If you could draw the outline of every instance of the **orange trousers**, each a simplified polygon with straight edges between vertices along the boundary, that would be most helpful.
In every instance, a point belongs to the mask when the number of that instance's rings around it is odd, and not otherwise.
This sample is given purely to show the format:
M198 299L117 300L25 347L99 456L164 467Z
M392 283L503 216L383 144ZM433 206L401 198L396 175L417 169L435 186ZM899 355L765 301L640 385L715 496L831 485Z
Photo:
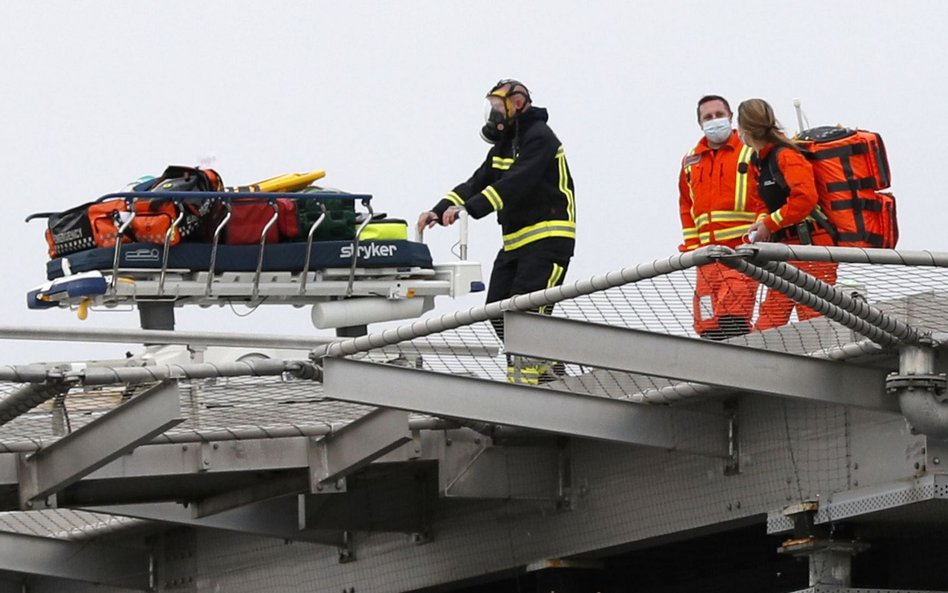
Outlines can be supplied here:
M798 320L803 321L821 316L821 314L811 308L800 305L778 291L768 290L765 299L761 304L755 329L761 331L775 327L786 325L794 309L796 309ZM835 285L837 278L838 264L834 262L813 262L791 261L789 264L812 276L830 285ZM812 234L812 245L833 246L833 240L826 231ZM800 245L794 241L786 241L787 244Z
M750 278L720 263L713 263L698 267L693 305L694 309L694 329L699 336L707 339L720 340L748 333L752 327L751 320L753 314L758 283Z

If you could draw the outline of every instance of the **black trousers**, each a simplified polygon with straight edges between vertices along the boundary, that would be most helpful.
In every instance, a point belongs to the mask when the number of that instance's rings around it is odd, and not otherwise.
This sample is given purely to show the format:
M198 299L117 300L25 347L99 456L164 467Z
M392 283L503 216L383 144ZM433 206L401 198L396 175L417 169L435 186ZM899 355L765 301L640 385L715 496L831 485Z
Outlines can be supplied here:
M511 297L561 285L565 277L573 251L573 241L569 239L553 238L538 241L512 251L500 251L495 259L489 283L486 302L490 303L500 301ZM503 320L499 318L490 321L502 342L504 337ZM553 305L547 305L537 310L548 315L552 310Z

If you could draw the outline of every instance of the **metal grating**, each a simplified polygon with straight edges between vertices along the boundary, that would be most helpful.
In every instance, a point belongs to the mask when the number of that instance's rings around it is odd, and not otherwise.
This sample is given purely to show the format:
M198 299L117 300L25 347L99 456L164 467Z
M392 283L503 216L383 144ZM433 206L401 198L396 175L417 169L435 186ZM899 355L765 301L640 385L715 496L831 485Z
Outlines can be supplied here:
M854 491L838 492L821 503L814 519L816 524L821 524L859 518L870 520L872 515L878 515L884 512L932 501L938 502L948 499L948 475L931 474L915 479L863 488ZM793 520L777 511L768 514L767 527L768 533L781 533L793 530ZM916 514L927 515L936 512L942 517L946 510L942 504L938 504L938 509L934 510L930 507L919 507ZM908 514L911 509L905 509Z

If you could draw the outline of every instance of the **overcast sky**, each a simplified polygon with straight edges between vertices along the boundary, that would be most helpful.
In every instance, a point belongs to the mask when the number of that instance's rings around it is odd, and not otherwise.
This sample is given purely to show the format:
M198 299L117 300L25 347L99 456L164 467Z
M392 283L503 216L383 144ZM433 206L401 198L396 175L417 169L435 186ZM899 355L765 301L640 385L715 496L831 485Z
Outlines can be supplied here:
M736 104L749 96L768 99L791 132L796 129L791 100L799 96L812 124L846 124L882 132L888 149L899 208L903 248L948 251L943 188L938 185L944 160L948 2L835 1L783 2L488 2L315 2L311 1L105 2L61 1L0 3L0 126L3 205L1 325L137 328L137 312L95 312L83 323L70 311L27 311L24 294L45 280L44 222L23 223L30 212L65 209L117 189L143 174L159 174L167 164L193 164L210 154L227 184L241 184L287 172L325 168L325 185L374 195L376 208L410 221L478 167L488 147L479 138L484 94L498 78L517 77L531 88L535 104L550 109L550 124L563 143L576 185L579 242L567 282L674 254L680 239L676 187L680 158L700 138L693 106L700 95L718 92ZM227 309L178 311L178 329L310 334L308 309L263 307L244 319ZM118 345L89 347L0 340L0 364L119 354L128 348ZM501 239L493 218L473 224L471 256L484 264L485 279ZM438 229L428 235L436 261L448 259L455 231ZM481 304L482 294L458 301L441 301L439 312Z

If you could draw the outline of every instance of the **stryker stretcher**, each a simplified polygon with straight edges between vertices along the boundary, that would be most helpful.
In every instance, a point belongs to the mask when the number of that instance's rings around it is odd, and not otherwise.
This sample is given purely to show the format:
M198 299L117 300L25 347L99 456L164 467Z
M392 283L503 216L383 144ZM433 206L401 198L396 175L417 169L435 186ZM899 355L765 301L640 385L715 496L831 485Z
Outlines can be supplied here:
M328 328L418 316L432 308L435 295L455 297L483 290L479 264L463 260L435 265L425 243L405 240L359 240L363 229L371 222L373 213L368 195L241 192L153 192L120 192L103 196L100 201L122 198L129 202L139 199L172 200L180 214L165 234L164 244L117 241L114 246L89 249L50 260L47 264L48 282L28 292L29 308L74 307L83 315L87 307L151 303L210 306L230 303L314 305L313 320L317 327ZM171 238L183 216L183 200L218 200L226 210L208 243L184 242L171 246ZM276 200L282 198L293 200L316 200L323 212L306 232L307 241L268 243L268 233L280 216ZM260 200L272 205L272 216L263 226L256 245L227 245L221 240L231 217L231 204L236 200ZM313 236L326 217L325 201L334 199L358 200L367 211L352 240L316 241ZM135 216L135 209L130 207L124 220L116 223L118 236L122 236ZM466 219L461 222L461 253L466 254Z

